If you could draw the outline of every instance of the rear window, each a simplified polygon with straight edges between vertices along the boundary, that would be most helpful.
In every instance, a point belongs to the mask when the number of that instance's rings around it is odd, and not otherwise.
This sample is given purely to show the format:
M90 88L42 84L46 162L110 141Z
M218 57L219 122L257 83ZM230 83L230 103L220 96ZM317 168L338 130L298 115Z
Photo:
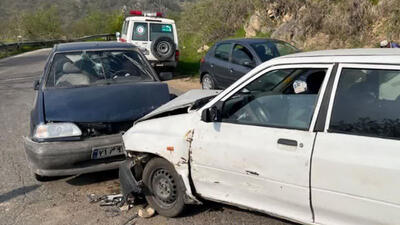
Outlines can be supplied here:
M157 24L151 23L150 26L150 41L156 40L157 38L162 37L168 37L174 40L173 30L173 26L170 24Z
M139 41L147 41L148 39L148 25L147 23L135 22L134 25L133 31L133 35L132 40Z
M392 138L400 138L400 71L396 70L360 69L343 69L339 81L333 108L329 132L345 133L359 135Z
M141 55L135 51L119 51L86 51L66 53L57 53L53 59L50 72L47 78L46 87L69 87L86 86L102 84L109 84L134 81L152 81L151 69L147 65Z
M289 44L284 42L270 41L265 41L267 42L257 43L251 44L251 46L255 51L257 55L258 55L262 62L264 62L276 57L282 56L299 52L299 50L293 46Z

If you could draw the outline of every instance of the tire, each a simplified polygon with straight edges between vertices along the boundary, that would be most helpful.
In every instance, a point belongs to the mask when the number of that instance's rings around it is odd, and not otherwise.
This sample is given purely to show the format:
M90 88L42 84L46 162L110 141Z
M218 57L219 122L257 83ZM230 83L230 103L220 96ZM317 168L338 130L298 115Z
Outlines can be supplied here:
M208 74L204 74L201 81L202 87L202 89L215 89L215 84L213 78L207 73Z
M50 181L54 179L53 177L43 176L35 173L34 175L36 180L40 182L45 182Z
M185 207L184 200L185 189L179 179L181 179L177 173L172 165L167 161L161 158L154 158L148 162L143 172L143 181L147 189L145 195L147 202L161 215L167 217L175 217L181 213Z
M153 42L151 46L151 51L154 56L159 60L161 61L166 60L170 58L174 55L176 50L176 46L174 42L171 38L167 37L160 37L153 41Z

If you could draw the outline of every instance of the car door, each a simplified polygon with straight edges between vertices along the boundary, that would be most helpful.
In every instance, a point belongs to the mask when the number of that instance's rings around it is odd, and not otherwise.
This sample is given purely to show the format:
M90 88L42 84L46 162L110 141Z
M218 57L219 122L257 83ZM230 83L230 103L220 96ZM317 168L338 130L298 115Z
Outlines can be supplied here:
M312 214L309 203L309 183L310 161L315 135L312 129L315 120L314 111L319 108L320 101L319 92L323 92L325 85L324 78L329 76L331 69L331 65L294 65L269 68L241 84L209 108L203 111L219 111L221 119L214 122L208 122L200 121L194 130L194 135L192 145L192 176L196 191L203 197L259 210L292 218L302 221L312 222ZM304 82L311 82L308 90ZM292 87L296 80L296 88Z
M253 68L254 68L256 64L253 56L249 49L239 44L235 44L233 48L230 67L229 69L230 75L228 79L229 79L229 84L231 84L238 80L240 78L247 73Z
M140 49L146 56L147 57L149 57L149 53L150 54L147 49L150 49L151 42L149 40L149 26L147 22L134 22L132 32L132 43ZM153 59L149 58L147 59L151 60Z
M312 202L315 214L315 222L319 224L398 224L400 220L400 102L400 66L376 65L342 64L339 68L329 105L327 120L324 130L317 134L312 162L311 184L312 188Z
M229 42L224 42L217 45L215 49L213 58L210 64L210 65L213 69L213 74L218 88L225 88L229 85L230 81L230 73L229 69L230 65L230 57L232 50L232 48L233 44Z

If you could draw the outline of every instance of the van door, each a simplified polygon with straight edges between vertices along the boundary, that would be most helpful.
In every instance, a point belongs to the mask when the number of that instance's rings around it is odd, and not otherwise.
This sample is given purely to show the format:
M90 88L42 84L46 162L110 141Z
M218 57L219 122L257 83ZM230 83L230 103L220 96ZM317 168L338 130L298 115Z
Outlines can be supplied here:
M311 185L312 204L315 212L315 224L398 224L400 220L400 106L400 66L344 64L339 67L330 102L327 119L324 131L317 134L312 162Z
M300 221L312 222L312 214L309 198L309 183L310 161L315 135L312 128L321 99L320 94L324 92L325 82L331 71L331 65L293 65L289 66L275 67L263 72L241 85L217 103L223 105L221 109L221 122L205 122L201 121L195 129L192 145L192 176L196 191L203 197L251 208L288 217ZM296 81L303 84L298 86Z
M149 53L147 49L150 49L149 32L148 23L146 22L134 22L133 26L132 39L132 43L139 48L146 57L147 59L149 54Z

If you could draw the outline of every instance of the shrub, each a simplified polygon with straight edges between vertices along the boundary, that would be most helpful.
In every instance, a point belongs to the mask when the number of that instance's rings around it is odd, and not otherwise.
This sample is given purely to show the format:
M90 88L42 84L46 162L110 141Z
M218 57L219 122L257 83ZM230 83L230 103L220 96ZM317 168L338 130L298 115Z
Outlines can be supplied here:
M23 36L26 39L32 40L43 39L53 39L60 38L62 34L61 25L61 21L60 14L57 8L53 6L49 7L42 7L35 11L27 11L23 12L19 23L21 27Z

